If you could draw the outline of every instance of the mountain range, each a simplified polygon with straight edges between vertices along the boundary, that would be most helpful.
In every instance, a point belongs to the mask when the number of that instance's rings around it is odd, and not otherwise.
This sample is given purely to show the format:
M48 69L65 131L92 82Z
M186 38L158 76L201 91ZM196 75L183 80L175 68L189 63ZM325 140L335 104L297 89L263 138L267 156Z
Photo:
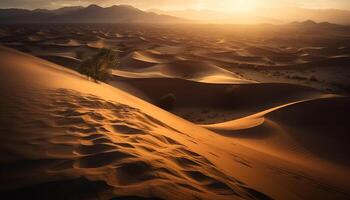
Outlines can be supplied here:
M91 5L87 7L66 7L54 10L38 9L34 10L16 9L0 9L0 23L127 23L183 23L187 20L176 17L162 14L158 14L151 12L146 12L131 6L127 5L116 5L109 7L104 8L97 5Z
M76 6L74 7L65 7L54 10L38 9L34 10L18 9L0 9L0 23L89 23L210 23L233 24L255 24L259 23L280 24L284 24L296 21L300 21L311 20L317 22L326 22L344 25L350 25L350 11L330 9L321 10L298 8L270 8L260 9L259 12L246 13L226 12L210 10L195 10L191 9L172 11L165 11L157 9L152 9L144 11L129 5L116 5L104 8L94 4L87 7Z
M284 24L296 21L302 21L311 20L319 23L322 22L327 22L344 25L350 25L350 11L345 10L329 9L309 9L293 7L288 7L284 8L261 8L255 12L244 13L232 12L219 11L211 10L201 10L189 9L181 10L165 11L158 9L151 9L147 11L153 12L159 14L164 14L188 19L197 21L197 23L210 23L233 24L254 24L259 23L280 24Z

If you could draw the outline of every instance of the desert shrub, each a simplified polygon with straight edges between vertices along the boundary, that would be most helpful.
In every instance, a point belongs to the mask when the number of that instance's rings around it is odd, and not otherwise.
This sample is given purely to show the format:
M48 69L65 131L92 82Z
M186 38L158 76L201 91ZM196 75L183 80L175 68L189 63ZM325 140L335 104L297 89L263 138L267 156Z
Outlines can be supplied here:
M171 110L175 106L176 100L176 96L174 94L170 93L165 95L164 95L159 99L158 106L166 110Z
M83 74L92 79L96 82L99 81L106 81L111 74L111 69L116 68L119 63L118 53L115 51L111 49L100 49L98 53L91 58L84 61L82 63L78 70L81 74Z

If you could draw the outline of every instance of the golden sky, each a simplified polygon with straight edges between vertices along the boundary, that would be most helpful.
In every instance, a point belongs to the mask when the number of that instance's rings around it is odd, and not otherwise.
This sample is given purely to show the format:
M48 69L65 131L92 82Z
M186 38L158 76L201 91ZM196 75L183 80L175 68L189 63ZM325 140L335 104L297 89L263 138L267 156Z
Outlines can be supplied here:
M134 5L141 8L155 8L153 7L169 10L190 8L195 9L204 9L217 10L232 11L230 10L243 11L252 10L256 8L267 7L267 8L274 7L298 7L318 9L327 9L331 8L342 9L350 9L350 0L119 0L118 2ZM115 0L105 0L104 4L115 2Z
M103 6L108 6L118 4L129 4L142 9L158 8L165 10L194 9L205 9L225 11L237 11L244 12L251 11L257 8L266 7L298 7L318 9L324 9L333 8L350 10L350 0L0 0L0 7L4 8L13 7L32 8L30 9L39 8L56 8L64 6L74 6L78 5L85 6L91 4L97 4Z

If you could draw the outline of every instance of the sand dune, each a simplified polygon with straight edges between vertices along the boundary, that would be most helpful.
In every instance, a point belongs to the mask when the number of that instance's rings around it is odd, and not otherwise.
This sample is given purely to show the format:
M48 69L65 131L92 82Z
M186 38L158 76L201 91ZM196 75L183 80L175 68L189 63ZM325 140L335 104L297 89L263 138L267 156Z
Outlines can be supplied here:
M163 73L164 74L174 77L189 78L194 78L200 76L200 74L206 75L211 74L224 75L231 76L234 74L231 72L227 71L207 62L190 61L182 60L178 60L180 61L176 61L169 64L161 64L154 66L151 70L159 71Z
M64 24L55 26L48 25L44 26L38 24L19 27L15 25L4 26L0 28L5 35L0 40L1 44L41 57L45 56L55 57L51 61L64 65L66 59L68 66L72 65L72 60L68 61L67 56L82 60L91 56L101 48L112 48L120 51L120 63L119 70L122 70L120 76L130 72L128 78L133 74L137 77L166 77L173 76L201 82L216 83L230 83L237 82L237 79L248 80L255 82L282 82L307 86L334 93L348 94L349 78L346 73L337 73L342 70L348 71L346 66L349 61L350 49L347 45L348 41L348 28L330 29L321 36L317 33L324 29L301 27L297 28L292 25L282 26L261 25L257 26L240 26L198 25L189 27L188 25L175 25L171 27L151 25L80 25L72 26ZM204 69L203 73L199 75L197 68ZM212 73L208 74L204 71L217 71L218 74ZM309 35L319 35L311 39Z
M279 156L295 159L296 154L304 159L303 163L317 157L328 159L333 162L338 160L344 165L350 165L345 158L345 152L349 151L346 146L346 142L342 143L337 140L346 141L349 139L347 135L346 125L338 125L341 124L347 124L346 119L347 108L349 102L348 98L328 95L291 103L272 108L244 118L217 124L206 125L202 126L223 134L226 136L239 138L244 142L250 143L255 148L262 148L262 151L270 152ZM319 108L327 107L327 111ZM264 139L263 143L258 141Z
M121 59L120 64L121 69L137 70L153 66L153 65L158 64L152 58L148 58L142 57L137 53L132 52ZM132 66L132 68L129 67Z
M347 65L349 61L348 33L347 29L329 31L321 35L317 29L313 30L283 26L196 26L176 25L172 26L142 25L89 25L34 25L28 26L0 26L0 43L29 54L0 46L0 87L2 93L0 119L0 195L6 199L26 199L30 198L59 199L270 199L349 199L350 183L348 155L349 128L347 116L350 102L346 96L350 82ZM68 68L76 69L82 61L91 57L102 48L111 48L119 51L120 64L107 84L90 81ZM170 105L163 102L166 97L173 98Z
M284 158L279 158L255 150L247 145L241 145L241 140L222 136L183 120L137 98L105 84L96 84L71 71L56 65L7 48L0 47L1 73L7 75L1 79L1 89L4 96L1 100L4 109L1 113L1 162L3 167L0 171L1 182L7 184L0 188L3 195L18 198L38 196L53 199L60 199L63 194L74 199L84 199L96 197L100 199L111 199L112 197L141 199L141 197L168 199L278 199L318 198L323 197L337 199L345 199L348 177L335 178L323 170L311 170L312 167L288 161ZM284 113L278 113L270 117L283 120ZM347 174L343 171L333 171L340 175ZM294 170L302 171L302 175ZM317 189L321 185L324 189Z
M73 69L77 69L81 64L82 61L76 58L68 56L52 55L46 55L44 56L38 56L40 57L51 62L56 63L63 66Z
M73 72L35 58L1 47L1 75L6 73L7 79L1 79L2 94L8 98L0 100L4 108L1 118L2 133L1 138L2 157L1 162L4 166L12 166L10 170L1 171L1 181L12 183L1 188L2 192L24 187L25 189L6 193L17 196L37 195L38 187L47 189L43 194L53 190L63 192L59 189L52 189L49 182L55 185L61 185L63 180L66 186L81 187L74 182L88 182L87 187L101 186L91 196L98 195L104 199L113 196L131 196L135 195L171 199L194 199L198 198L209 199L223 199L242 198L253 199L256 195L261 196L265 195L224 174L214 163L200 153L208 151L207 143L199 144L200 141L214 134L194 126L134 97L103 84L97 84L88 81ZM199 134L190 134L182 131L192 126ZM159 121L165 117L172 121L171 126ZM14 119L21 125L16 127L11 125ZM157 119L146 113L159 113ZM12 182L18 178L24 180L19 182ZM43 187L38 184L44 183L49 183ZM24 191L21 195L18 191Z
M238 79L229 83L201 83L201 82L170 78L146 78L134 77L123 79L114 79L111 84L135 95L149 102L157 105L162 97L168 94L174 94L176 101L170 111L188 120L198 123L210 123L221 122L241 117L261 111L268 108L306 99L318 97L324 93L307 87L278 83L248 83L243 80ZM127 84L127 88L122 87ZM195 91L195 95L191 94Z
M348 157L345 152L350 152L347 143L349 137L347 127L348 122L347 115L349 108L349 98L345 97L339 97L335 98L324 98L293 105L277 111L268 114L267 117L279 124L281 124L299 135L294 134L295 140L299 141L308 151L321 157L337 163L340 163L349 166L350 162L344 157ZM315 141L314 134L316 133L319 140ZM328 109L320 109L320 107L326 108Z
M221 134L226 137L233 139L238 143L271 155L289 160L290 162L297 163L304 166L313 166L313 170L320 170L327 174L331 174L335 171L344 174L339 176L344 178L343 180L337 179L344 183L348 182L348 172L349 163L346 158L349 151L348 144L349 139L347 114L349 109L349 98L333 96L325 96L319 98L301 101L276 107L244 118L217 124L207 125L202 126Z
M156 51L144 50L146 51L137 51L129 54L121 59L121 64L119 70L114 70L114 75L118 77L122 77L126 75L129 78L141 78L139 77L147 78L168 77L179 78L201 82L218 83L248 83L253 81L245 80L238 75L217 66L209 62L204 62L189 60L174 55L168 54L164 54L160 52Z
M171 54L163 54L160 52L153 50L147 50L149 51L138 52L134 52L133 54L135 59L146 62L161 64L162 63L167 63L175 59Z

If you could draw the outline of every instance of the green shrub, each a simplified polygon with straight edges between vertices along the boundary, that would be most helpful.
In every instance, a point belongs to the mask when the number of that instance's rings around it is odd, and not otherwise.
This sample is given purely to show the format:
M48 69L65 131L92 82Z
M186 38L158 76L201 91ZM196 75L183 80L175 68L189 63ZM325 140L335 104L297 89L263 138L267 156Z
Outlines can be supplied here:
M109 49L101 49L98 53L91 58L84 61L81 65L78 70L80 73L85 75L89 78L93 79L95 82L100 81L106 81L111 75L111 71L112 69L117 67L119 63L118 53L116 51Z
M158 105L159 107L164 109L166 110L170 110L175 106L176 100L176 96L174 94L170 93L168 94L167 94L163 96L159 99Z

